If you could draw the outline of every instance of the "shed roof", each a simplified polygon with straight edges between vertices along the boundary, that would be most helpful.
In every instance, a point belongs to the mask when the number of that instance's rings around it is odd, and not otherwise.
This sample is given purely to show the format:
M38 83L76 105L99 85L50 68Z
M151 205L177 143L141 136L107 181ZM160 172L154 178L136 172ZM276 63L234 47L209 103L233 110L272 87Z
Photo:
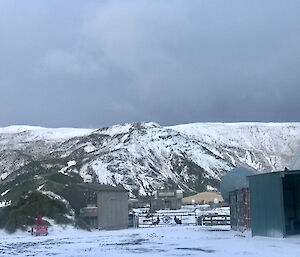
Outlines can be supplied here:
M250 178L260 176L267 176L272 174L273 175L281 175L283 177L287 175L293 175L300 174L300 170L285 170L283 171L279 171L271 172L256 174L250 175L246 177Z
M77 184L77 186L83 190L88 190L101 192L106 191L123 192L129 192L121 185L114 186L102 184L83 183L82 183Z

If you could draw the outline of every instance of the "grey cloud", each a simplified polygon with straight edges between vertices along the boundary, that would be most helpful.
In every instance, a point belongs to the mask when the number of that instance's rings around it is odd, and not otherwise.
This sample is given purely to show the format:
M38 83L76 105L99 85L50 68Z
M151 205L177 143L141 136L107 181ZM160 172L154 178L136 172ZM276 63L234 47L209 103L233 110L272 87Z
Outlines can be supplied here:
M298 1L289 1L283 5L281 1L177 1L150 1L26 1L26 4L19 1L2 2L0 10L0 94L0 125L23 124L54 126L98 127L119 123L144 120L156 121L162 125L204 121L300 121L297 112L300 108L299 96L300 38L300 19L298 12L300 5Z

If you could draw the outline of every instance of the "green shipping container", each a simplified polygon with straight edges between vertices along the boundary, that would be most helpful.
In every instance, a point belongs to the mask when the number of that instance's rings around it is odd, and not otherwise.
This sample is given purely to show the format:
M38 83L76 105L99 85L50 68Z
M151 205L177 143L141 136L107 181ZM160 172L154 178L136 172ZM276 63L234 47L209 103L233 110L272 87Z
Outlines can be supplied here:
M252 236L284 237L291 234L300 234L300 170L293 171L287 171L267 173L249 176L250 206L250 214L251 220Z

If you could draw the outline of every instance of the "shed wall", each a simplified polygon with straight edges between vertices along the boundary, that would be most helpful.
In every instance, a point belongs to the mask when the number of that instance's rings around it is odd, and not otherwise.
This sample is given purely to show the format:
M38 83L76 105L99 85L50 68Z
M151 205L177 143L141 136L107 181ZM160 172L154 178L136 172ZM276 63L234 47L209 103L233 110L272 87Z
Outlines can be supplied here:
M119 191L120 192L115 192L109 191L111 192L98 192L97 202L98 210L98 224L99 228L104 229L119 229L128 228L128 193Z
M283 203L282 182L281 173L268 173L249 177L250 201L250 212L251 218L252 236L260 235L258 236L280 237L285 237L284 212Z
M150 207L151 211L162 210L166 209L175 210L180 209L182 205L182 199L172 198L169 198L165 199L151 199L150 203Z

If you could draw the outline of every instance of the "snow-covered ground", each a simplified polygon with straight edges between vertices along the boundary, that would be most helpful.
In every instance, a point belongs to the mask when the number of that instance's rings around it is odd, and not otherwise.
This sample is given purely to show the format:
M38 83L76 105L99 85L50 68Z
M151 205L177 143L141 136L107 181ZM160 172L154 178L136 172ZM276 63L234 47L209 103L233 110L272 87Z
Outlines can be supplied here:
M283 239L258 237L251 237L249 232L242 233L238 232L230 231L228 227L211 227L189 226L179 226L149 228L131 229L115 231L96 231L90 232L68 228L55 227L51 228L49 236L43 237L32 237L28 232L19 232L13 235L8 235L2 231L0 233L0 256L73 256L108 256L112 257L117 256L127 257L132 256L153 256L157 257L164 256L212 256L210 257L254 256L271 257L300 256L300 236L296 236Z

